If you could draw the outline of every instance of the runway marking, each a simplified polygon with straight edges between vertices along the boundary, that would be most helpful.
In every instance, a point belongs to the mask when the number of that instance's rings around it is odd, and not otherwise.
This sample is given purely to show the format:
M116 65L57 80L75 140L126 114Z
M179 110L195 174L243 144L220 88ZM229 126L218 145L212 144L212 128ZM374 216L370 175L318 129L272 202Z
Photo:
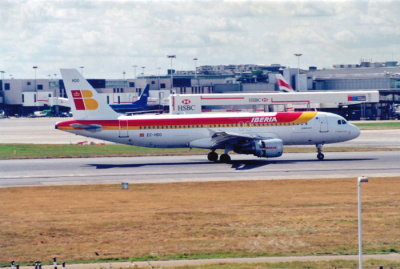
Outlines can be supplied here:
M132 173L119 173L99 174L95 173L91 174L74 174L68 175L46 176L39 175L27 176L12 176L0 177L0 179L33 179L37 178L38 179L42 178L42 179L78 177L96 177L119 176L129 176L133 177L150 175L154 176L163 175L186 175L190 176L194 174L210 174L210 172L196 171L186 173L168 172L143 172L135 173L133 176ZM309 172L337 172L337 169L306 169L286 170L272 169L267 172L279 172L288 173ZM244 173L249 174L249 170L235 170L233 171L213 171L212 174L223 174L232 173L230 174ZM344 172L349 171L382 171L382 168L353 168L351 169L340 170ZM259 174L261 173L265 174L266 170L258 171L253 171L252 169L251 174ZM398 170L398 168L385 168L385 171L392 170Z

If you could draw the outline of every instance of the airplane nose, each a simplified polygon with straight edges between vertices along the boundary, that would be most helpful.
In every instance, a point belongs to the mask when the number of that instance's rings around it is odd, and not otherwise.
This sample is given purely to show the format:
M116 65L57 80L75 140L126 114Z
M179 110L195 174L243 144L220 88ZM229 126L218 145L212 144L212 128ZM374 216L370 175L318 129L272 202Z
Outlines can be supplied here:
M352 139L353 139L357 138L360 134L360 130L357 126L353 125L352 124L351 136L352 134Z

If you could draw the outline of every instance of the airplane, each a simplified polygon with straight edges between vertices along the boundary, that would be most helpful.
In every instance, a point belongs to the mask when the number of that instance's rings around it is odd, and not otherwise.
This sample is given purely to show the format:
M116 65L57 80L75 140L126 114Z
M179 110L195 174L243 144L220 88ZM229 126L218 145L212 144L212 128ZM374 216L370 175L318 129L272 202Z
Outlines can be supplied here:
M285 92L289 92L293 93L294 91L294 90L290 85L290 84L286 82L286 81L282 75L278 73L277 75L276 73L276 78L278 86L280 91Z
M324 157L322 150L324 144L341 142L353 139L359 136L360 130L355 126L349 123L341 116L330 113L313 111L305 112L270 112L248 113L212 113L177 115L168 114L152 115L148 114L136 115L123 115L116 112L106 103L76 69L60 69L68 97L71 101L71 107L74 119L56 123L56 129L80 135L122 144L156 148L201 148L210 150L207 156L209 161L227 163L231 162L230 151L240 154L252 154L258 157L272 158L279 157L283 154L283 147L287 145L316 145L318 159L323 161ZM223 149L222 153L219 157L216 150Z
M145 88L139 98L139 99L134 102L130 104L112 104L110 105L113 110L120 113L135 112L143 112L150 109L152 109L156 106L152 106L148 105L148 101L150 86L147 84Z

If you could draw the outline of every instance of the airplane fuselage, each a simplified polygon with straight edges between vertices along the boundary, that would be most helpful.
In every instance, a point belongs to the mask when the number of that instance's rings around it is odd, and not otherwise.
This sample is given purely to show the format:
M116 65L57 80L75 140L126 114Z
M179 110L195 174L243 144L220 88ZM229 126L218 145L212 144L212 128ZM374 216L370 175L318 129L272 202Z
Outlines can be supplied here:
M265 139L278 138L282 140L284 145L306 145L336 143L353 139L359 135L358 128L348 123L341 117L334 114L322 112L279 112L277 113L252 113L230 114L225 113L215 114L185 115L151 115L121 116L116 120L76 120L61 122L57 124L55 128L80 135L104 140L122 144L126 144L146 147L163 148L199 147L212 148L212 146L194 146L191 142L210 137L210 132L218 132L222 131L230 133L241 134ZM90 128L94 126L99 128Z

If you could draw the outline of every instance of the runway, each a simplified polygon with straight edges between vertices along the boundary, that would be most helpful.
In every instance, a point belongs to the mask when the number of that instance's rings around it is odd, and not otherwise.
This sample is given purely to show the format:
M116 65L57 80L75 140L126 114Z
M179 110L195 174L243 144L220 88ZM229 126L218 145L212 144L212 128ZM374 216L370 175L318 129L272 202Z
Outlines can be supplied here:
M42 159L32 160L0 160L0 187L23 186L95 184L128 182L133 183L147 183L232 180L261 180L326 178L368 176L400 176L400 151L386 151L384 152L330 152L325 154L326 160L317 162L315 153L299 153L285 154L279 158L269 160L259 159L253 156L232 155L232 164L214 163L207 161L205 156L198 155L188 156L127 157L109 158Z

